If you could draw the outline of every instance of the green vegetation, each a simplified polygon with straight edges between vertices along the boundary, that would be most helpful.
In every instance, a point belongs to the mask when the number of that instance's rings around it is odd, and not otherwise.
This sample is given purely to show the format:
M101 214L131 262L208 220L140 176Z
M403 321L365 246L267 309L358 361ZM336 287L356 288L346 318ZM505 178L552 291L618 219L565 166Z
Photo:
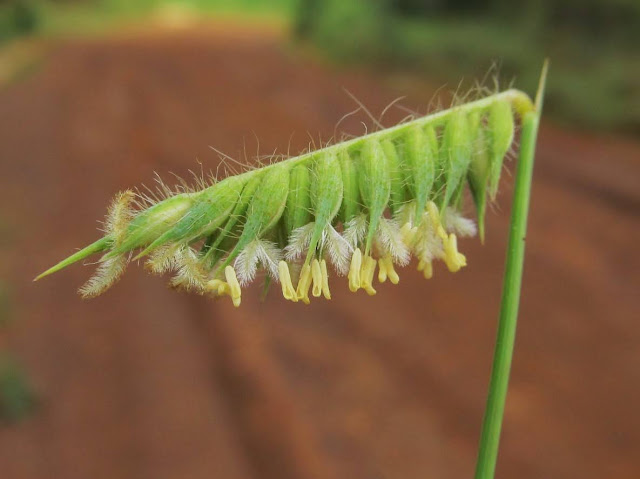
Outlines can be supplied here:
M355 61L412 69L444 82L458 81L461 76L472 78L482 77L493 63L497 64L501 79L516 79L525 91L535 88L539 66L545 57L553 59L554 71L547 89L547 111L552 115L576 125L604 128L640 129L640 64L637 60L637 46L640 42L640 4L628 0L573 2L561 6L549 1L529 2L518 8L507 2L479 2L451 1L421 2L406 0L354 0L347 2L336 0L300 0L296 21L295 33L317 45L335 59L351 63Z
M575 125L600 128L638 130L640 126L640 64L637 60L637 46L640 42L640 3L633 0L599 0L554 2L547 0L520 3L495 0L488 2L473 2L465 0L259 0L11 0L0 6L0 43L21 34L37 31L45 34L96 33L118 26L154 19L171 22L217 17L224 15L285 21L291 19L296 37L307 39L338 61L352 64L356 62L413 70L443 83L456 82L462 77L481 78L495 62L502 80L514 79L526 90L535 88L538 66L546 56L554 62L554 72L547 89L547 113Z
M233 1L223 0L91 0L84 1L74 0L65 1L47 0L14 0L6 7L0 7L0 40L27 31L24 29L16 31L16 9L28 12L28 16L33 19L33 25L29 31L37 30L45 34L94 33L113 27L121 26L129 22L138 22L156 16L194 17L199 19L210 15L234 15L287 18L292 10L295 0L237 0ZM8 32L3 38L2 31Z
M0 353L0 421L6 423L13 423L26 418L31 412L36 404L36 399L35 394L27 380L25 373L12 357L5 353Z
M16 36L33 32L38 28L38 22L39 18L35 3L24 0L15 0L11 2L0 4L0 43Z

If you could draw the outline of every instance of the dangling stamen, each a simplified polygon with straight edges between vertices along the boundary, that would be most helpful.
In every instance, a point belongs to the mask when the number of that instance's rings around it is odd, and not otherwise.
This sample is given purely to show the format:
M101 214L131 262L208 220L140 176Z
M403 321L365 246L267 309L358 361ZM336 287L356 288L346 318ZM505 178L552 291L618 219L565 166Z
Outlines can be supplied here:
M457 240L456 235L452 233L445 239L443 239L445 256L444 259L447 266L450 272L455 272L459 271L462 267L466 266L466 257L462 254L458 252L457 247Z
M356 248L352 256L351 261L350 269L348 275L349 284L349 288L352 292L356 292L361 286L361 275L360 275L362 264L362 253L360 249Z
M310 300L308 295L312 280L311 275L311 269L310 265L306 264L302 268L299 279L296 294L299 300L302 300L305 304L309 304Z
M379 259L378 263L379 267L378 279L380 283L384 283L388 277L392 284L398 284L400 278L394 268L392 257L389 255L385 255L384 257Z
M278 265L279 278L282 288L283 297L288 300L295 302L299 300L298 299L295 288L293 286L289 270L288 265L284 260L281 260Z
M225 276L229 289L228 293L231 297L233 303L235 307L239 307L241 302L241 290L240 285L237 280L234 268L231 266L226 266L225 271Z
M361 281L360 286L370 295L376 294L376 290L373 288L373 280L377 263L371 256L368 255L363 258L361 273Z
M313 285L312 292L313 297L319 297L322 293L322 276L321 267L318 259L314 259L311 264L311 272Z
M321 269L322 289L323 296L327 299L331 299L331 296L329 288L328 279L328 275L326 262L323 258L320 262Z

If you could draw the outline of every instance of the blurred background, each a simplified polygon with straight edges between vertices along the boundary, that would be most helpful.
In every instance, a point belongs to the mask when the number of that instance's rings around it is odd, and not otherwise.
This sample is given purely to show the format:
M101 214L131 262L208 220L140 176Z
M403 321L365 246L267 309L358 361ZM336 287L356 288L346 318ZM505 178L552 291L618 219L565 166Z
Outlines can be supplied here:
M0 466L1 478L373 478L472 477L492 356L507 235L514 163L508 164L500 196L488 219L486 245L470 239L461 243L470 265L453 276L440 267L428 283L411 267L402 270L400 285L380 285L376 297L349 293L345 283L335 282L332 301L315 301L309 307L287 303L274 291L261 303L259 283L243 293L243 306L167 290L167 278L152 277L134 264L116 287L95 300L81 301L75 292L92 270L78 265L34 285L33 276L97 237L96 225L116 191L152 182L153 171L165 177L226 168L210 145L247 164L256 156L301 151L314 141L331 139L341 118L358 107L348 90L377 117L396 99L381 121L389 127L412 111L426 113L434 104L448 105L452 92L500 82L533 93L544 57L552 58L548 94L538 147L520 322L497 476L525 478L637 478L640 474L640 310L639 306L640 234L640 4L634 0L545 1L349 0L4 0L0 2ZM342 121L338 130L360 135L373 123L362 111Z

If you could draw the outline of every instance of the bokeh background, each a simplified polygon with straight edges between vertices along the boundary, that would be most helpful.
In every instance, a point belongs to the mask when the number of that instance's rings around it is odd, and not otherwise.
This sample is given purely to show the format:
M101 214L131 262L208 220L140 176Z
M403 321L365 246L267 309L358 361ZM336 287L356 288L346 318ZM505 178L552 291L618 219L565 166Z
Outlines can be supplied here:
M492 86L494 77L532 93L545 56L552 62L535 174L520 323L497 476L504 478L636 478L640 476L640 310L639 306L640 174L640 7L635 0L582 1L356 0L76 0L56 1L0 1L0 478L36 478L377 478L472 477L492 355L507 234L514 163L509 163L497 204L489 215L486 245L470 239L461 243L470 265L453 276L440 267L428 283L411 267L403 269L399 286L381 285L375 297L349 293L344 282L333 285L333 301L315 301L309 306L287 303L273 290L262 303L258 284L243 293L243 306L167 290L165 278L151 277L134 264L116 287L98 299L82 302L75 293L92 269L77 265L35 285L30 281L39 272L97 236L97 223L115 192L152 181L152 174L188 176L190 170L234 170L210 146L248 164L255 156L298 151L333 136L339 120L358 106L344 90L351 92L376 116L400 96L381 121L386 125L450 100L450 90L466 91L477 80ZM372 121L361 112L340 123L340 130L359 135Z

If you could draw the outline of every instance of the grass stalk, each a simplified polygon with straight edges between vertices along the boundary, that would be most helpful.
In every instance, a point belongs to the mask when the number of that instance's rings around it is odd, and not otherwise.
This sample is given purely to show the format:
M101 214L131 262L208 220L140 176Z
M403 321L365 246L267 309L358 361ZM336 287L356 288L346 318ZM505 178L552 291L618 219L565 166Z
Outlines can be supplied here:
M523 270L526 232L537 135L542 106L548 63L544 63L536 100L536 109L523 115L521 141L515 184L501 306L492 370L480 441L475 475L475 479L494 479L502 424L514 347Z

